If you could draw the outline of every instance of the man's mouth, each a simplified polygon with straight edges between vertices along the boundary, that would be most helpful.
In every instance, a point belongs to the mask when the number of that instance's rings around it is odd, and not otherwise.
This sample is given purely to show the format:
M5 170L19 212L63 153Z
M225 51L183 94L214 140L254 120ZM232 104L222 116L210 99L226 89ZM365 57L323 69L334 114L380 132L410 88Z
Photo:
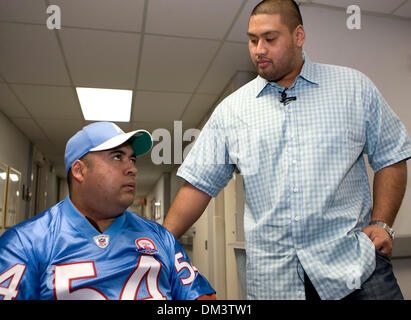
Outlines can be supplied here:
M257 60L257 65L262 68L264 68L268 66L270 63L271 65L271 61L269 60L263 59L259 59L261 60Z
M128 190L135 190L136 188L136 183L129 183L122 186Z

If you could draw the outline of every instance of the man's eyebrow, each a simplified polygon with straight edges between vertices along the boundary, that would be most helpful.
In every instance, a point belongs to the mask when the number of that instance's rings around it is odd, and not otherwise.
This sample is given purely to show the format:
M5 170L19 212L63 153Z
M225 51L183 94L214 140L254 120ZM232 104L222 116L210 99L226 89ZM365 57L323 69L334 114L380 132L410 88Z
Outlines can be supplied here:
M128 153L123 150L119 148L114 148L110 150L110 154L112 154L119 153L123 155L128 155L126 154ZM131 156L129 157L136 157L134 153L133 153L129 155Z
M111 154L112 153L116 153L118 152L121 153L125 153L123 154L127 153L119 148L114 147L114 148L109 150Z
M126 154L125 151L122 150L117 148L114 148L110 150L110 154L117 153Z
M124 155L128 155L126 154L128 153L123 150L119 148L114 148L110 150L110 154L116 153L120 153ZM131 156L132 157L134 156L134 152Z
M264 36L271 34L279 34L280 32L276 30L271 30L267 31L259 35L254 34L249 32L247 32L247 36L249 37L253 37Z

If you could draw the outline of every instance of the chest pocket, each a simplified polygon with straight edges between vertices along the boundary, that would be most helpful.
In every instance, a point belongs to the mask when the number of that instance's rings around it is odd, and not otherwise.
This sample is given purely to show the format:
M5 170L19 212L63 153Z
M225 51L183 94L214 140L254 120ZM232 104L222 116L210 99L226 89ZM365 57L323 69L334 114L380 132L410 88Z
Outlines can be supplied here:
M313 114L302 118L299 122L300 133L299 131L300 142L310 148L312 152L321 154L327 157L334 157L354 160L358 158L364 149L365 141L365 123L362 115L357 112L353 112L349 107L332 106L319 106Z

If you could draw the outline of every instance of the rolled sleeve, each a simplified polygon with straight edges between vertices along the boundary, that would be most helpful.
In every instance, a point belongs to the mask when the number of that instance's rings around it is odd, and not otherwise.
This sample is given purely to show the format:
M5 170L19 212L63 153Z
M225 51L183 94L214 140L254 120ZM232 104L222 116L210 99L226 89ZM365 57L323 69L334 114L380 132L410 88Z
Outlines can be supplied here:
M411 143L404 125L398 117L389 106L377 89L372 84L368 96L368 107L367 135L367 139L365 147L365 151L368 155L370 165L375 173L383 168L407 159L411 158Z
M230 163L229 154L227 146L227 136L224 128L219 121L219 115L217 108L203 129L183 163L176 174L191 184L198 189L213 197L217 196L220 191L225 187L232 176L235 166Z

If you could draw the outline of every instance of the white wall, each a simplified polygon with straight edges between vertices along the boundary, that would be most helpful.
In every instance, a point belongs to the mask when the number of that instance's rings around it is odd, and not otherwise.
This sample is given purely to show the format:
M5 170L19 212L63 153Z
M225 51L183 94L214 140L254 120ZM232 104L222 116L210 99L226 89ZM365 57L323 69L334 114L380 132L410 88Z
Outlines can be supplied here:
M65 178L58 178L58 182L57 182L59 186L58 187L58 197L57 201L59 202L65 199L66 197L69 193L68 185L67 183L67 179Z
M144 207L144 217L152 220L158 222L156 223L163 224L165 214L168 210L170 205L170 173L163 173L156 183L151 192L146 196L147 202L147 206ZM160 209L160 217L157 219L151 219L151 207L153 202L158 202L161 204Z
M173 202L179 190L184 183L184 180L176 175L178 168L177 166L170 174L170 204Z
M56 173L51 163L42 156L41 152L30 146L31 144L29 140L20 130L16 128L10 120L0 111L0 160L9 166L14 168L20 172L22 177L20 193L22 193L22 185L27 186L27 182L32 176L28 177L29 170L35 170L35 165L40 158L42 163L41 175L42 187L40 201L37 206L38 210L34 209L35 199L34 186L33 182L30 190L33 194L31 201L25 201L20 197L17 219L20 222L25 220L56 203L58 199L58 190ZM4 232L4 228L0 227L0 235ZM28 210L26 215L26 206ZM32 169L29 169L32 164ZM30 164L30 159L32 159Z
M392 262L394 273L396 277L404 297L407 300L411 300L411 258L407 258L405 259L393 259Z
M21 172L22 178L22 184L26 185L27 177L27 170L29 158L30 142L11 122L0 110L0 161L12 167ZM25 219L25 214L26 202L20 198L18 217L19 221ZM0 235L4 232L4 228L0 227Z
M47 160L40 151L35 147L33 149L31 167L31 189L32 196L31 201L27 204L30 206L29 219L35 215L38 214L52 206L59 201L59 187L58 178L56 174L56 171L52 163Z
M212 266L210 262L209 255L209 215L213 215L214 205L214 199L211 199L210 203L204 212L201 216L196 222L191 229L193 230L193 244L191 261L198 269L201 274L205 276L208 280L213 286L213 280L211 277L211 272Z

